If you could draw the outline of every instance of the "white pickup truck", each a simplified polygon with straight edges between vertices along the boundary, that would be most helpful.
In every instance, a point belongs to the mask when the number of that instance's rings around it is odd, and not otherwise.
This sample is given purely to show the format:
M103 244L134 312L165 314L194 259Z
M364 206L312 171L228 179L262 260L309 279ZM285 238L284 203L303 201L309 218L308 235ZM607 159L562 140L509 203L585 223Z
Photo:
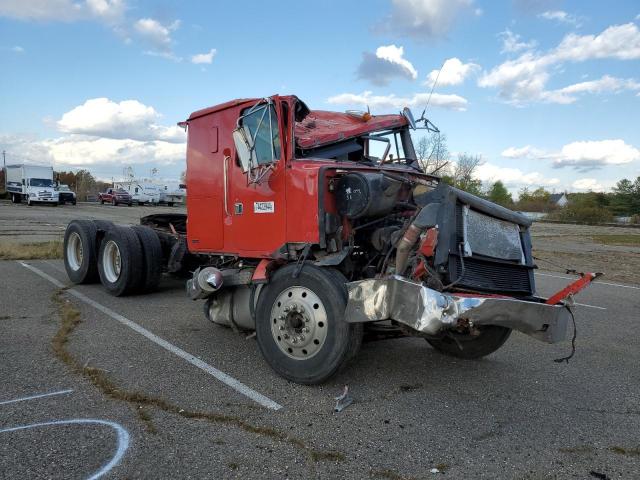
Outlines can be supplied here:
M48 203L57 206L59 201L59 193L54 189L53 172L53 167L49 166L42 166L23 164L17 164L6 166L6 189L11 195L12 203L21 203L24 198L29 206L35 203Z

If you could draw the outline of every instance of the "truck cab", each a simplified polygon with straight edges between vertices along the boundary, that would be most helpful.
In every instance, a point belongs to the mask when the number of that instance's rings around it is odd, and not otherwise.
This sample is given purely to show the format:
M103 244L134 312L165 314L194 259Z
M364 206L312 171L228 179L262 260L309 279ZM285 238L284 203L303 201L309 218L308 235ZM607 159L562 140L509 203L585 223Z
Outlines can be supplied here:
M21 203L24 199L29 206L38 203L49 204L57 206L59 201L59 196L54 187L53 174L53 167L23 164L18 165L9 165L6 167L7 191L11 193L11 198L13 203Z

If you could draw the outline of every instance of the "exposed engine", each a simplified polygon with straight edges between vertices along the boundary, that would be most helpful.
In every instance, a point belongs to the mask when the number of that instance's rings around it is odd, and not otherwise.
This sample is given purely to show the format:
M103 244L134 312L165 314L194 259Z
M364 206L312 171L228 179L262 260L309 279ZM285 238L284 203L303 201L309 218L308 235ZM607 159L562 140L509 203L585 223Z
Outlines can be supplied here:
M353 247L349 268L352 278L376 278L393 273L424 282L430 287L438 290L449 289L508 294L514 296L530 296L534 294L533 264L529 231L530 221L522 215L442 183L436 186L426 186L403 177L379 172L350 172L339 178L334 188L338 213L350 221Z

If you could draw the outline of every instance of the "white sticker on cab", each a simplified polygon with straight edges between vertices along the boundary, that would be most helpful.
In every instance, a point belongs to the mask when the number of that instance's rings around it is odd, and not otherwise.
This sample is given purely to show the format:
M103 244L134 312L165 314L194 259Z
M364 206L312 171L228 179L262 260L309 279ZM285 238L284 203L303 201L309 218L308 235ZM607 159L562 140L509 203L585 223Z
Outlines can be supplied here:
M254 213L258 214L261 213L274 213L275 211L275 207L274 202L270 201L272 202L254 202Z

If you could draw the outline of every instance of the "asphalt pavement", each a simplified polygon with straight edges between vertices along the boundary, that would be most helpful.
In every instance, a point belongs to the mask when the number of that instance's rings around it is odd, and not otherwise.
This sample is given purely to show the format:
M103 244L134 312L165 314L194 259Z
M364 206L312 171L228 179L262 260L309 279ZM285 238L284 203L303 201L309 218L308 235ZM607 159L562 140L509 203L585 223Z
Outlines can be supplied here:
M0 379L0 478L156 478L369 478L394 479L432 478L579 479L600 478L623 479L640 478L640 385L639 286L597 283L576 297L577 353L568 364L552 361L569 353L570 342L549 346L515 332L502 349L481 361L464 361L441 356L419 337L368 342L345 370L324 385L308 387L290 383L273 373L260 355L255 339L207 322L202 312L202 302L186 298L183 281L166 277L158 293L114 299L98 285L70 286L61 261L10 262L0 262ZM539 294L547 295L567 284L564 274L537 274ZM335 399L347 384L355 402L340 413L334 413Z

